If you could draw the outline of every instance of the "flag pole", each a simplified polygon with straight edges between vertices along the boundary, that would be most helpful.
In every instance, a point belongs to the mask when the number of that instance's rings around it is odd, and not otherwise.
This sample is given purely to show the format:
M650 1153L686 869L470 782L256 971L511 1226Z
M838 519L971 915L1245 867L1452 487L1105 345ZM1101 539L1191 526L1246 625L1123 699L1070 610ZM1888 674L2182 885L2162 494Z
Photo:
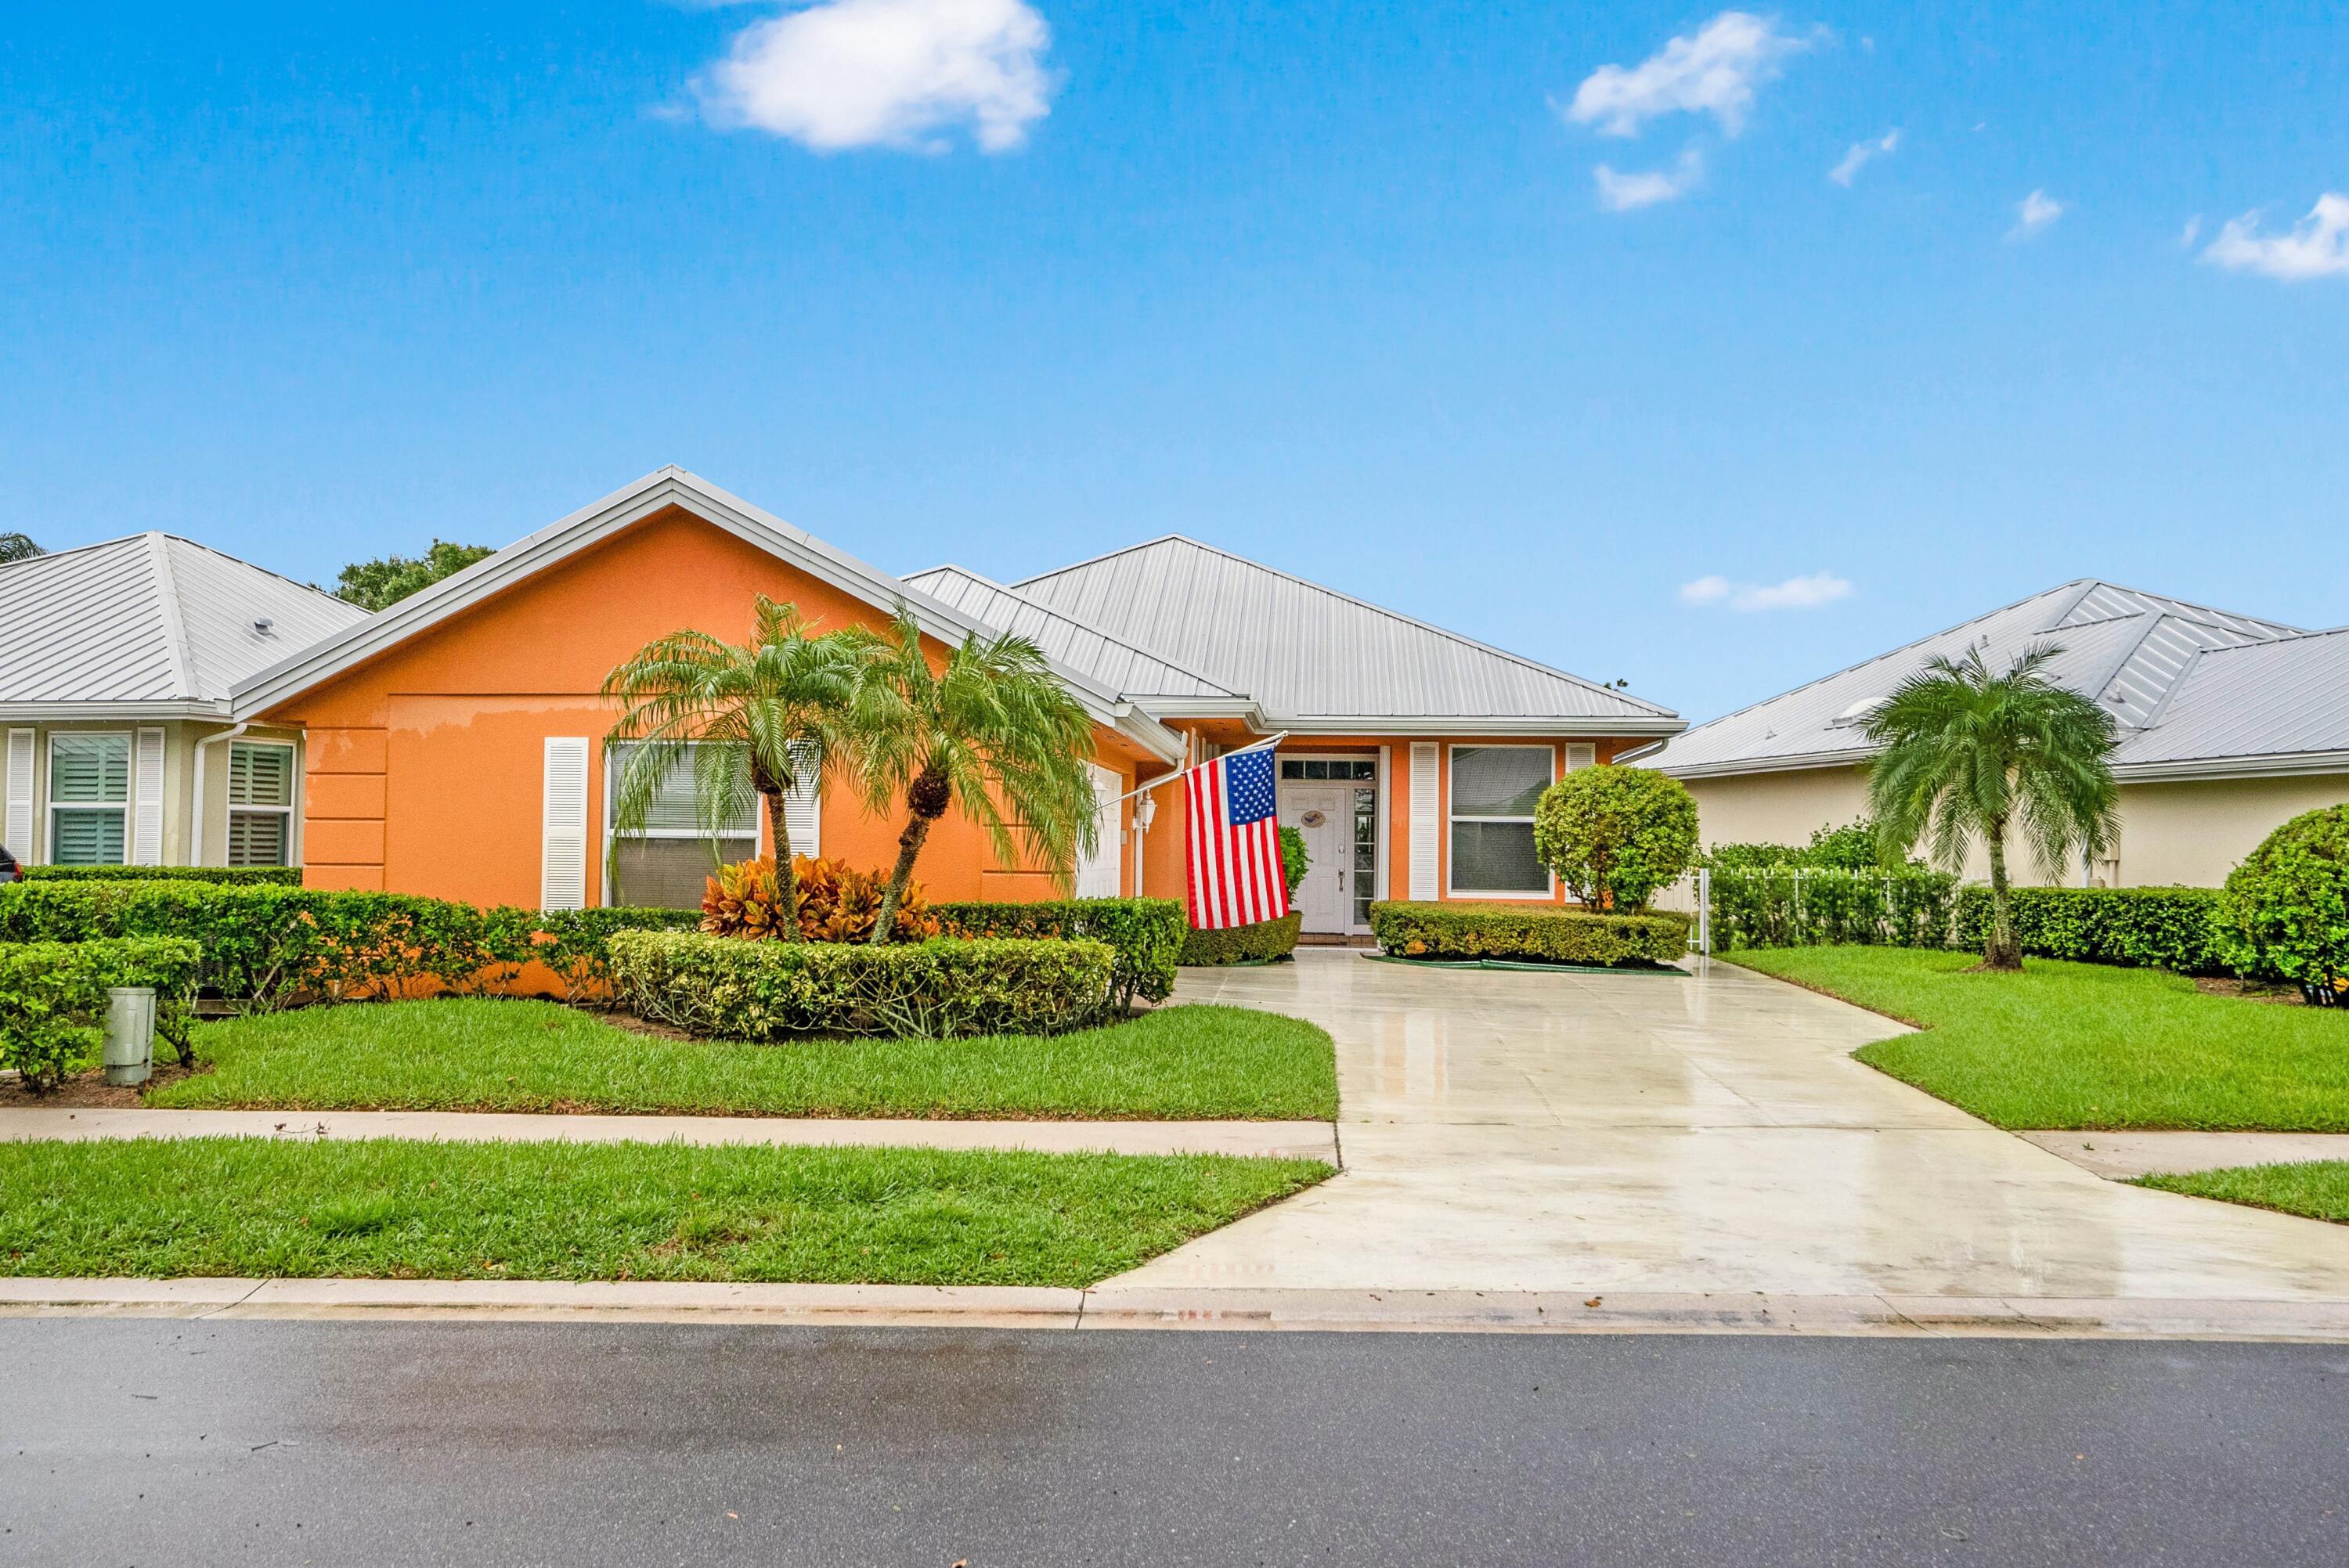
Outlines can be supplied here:
M1276 746L1292 732L1283 731L1266 738L1219 755L1198 763L1187 764L1173 772L1160 775L1102 805L1112 806L1138 795L1143 794L1174 782L1206 765L1208 761L1223 760L1250 751Z

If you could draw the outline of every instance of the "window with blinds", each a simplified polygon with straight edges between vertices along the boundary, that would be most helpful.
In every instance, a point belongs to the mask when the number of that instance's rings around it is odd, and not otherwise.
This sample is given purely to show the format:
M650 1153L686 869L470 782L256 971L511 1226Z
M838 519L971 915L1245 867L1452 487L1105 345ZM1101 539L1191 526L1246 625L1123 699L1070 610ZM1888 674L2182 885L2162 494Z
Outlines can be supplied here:
M294 784L294 748L288 744L234 741L229 745L228 774L229 801L227 863L232 866L281 866L288 863Z
M759 829L758 798L744 790L745 805L729 820L705 827L699 817L695 748L671 766L658 781L640 834L613 835L608 859L611 873L607 902L616 905L693 909L701 903L707 878L718 864L748 859L757 853ZM610 748L605 772L607 824L616 814L617 796L638 747L626 743Z
M1534 848L1534 817L1538 799L1553 780L1554 753L1548 746L1454 746L1451 748L1450 884L1453 893L1519 895L1548 892L1551 877Z
M125 861L131 767L131 737L120 734L54 734L50 738L49 769L50 861L66 865L122 864Z

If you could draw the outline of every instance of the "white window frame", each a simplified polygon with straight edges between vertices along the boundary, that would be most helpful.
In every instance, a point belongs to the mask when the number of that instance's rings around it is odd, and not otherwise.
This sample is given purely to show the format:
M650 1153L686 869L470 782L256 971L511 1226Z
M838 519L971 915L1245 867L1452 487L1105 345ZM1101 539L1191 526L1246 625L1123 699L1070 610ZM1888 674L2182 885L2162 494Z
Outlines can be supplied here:
M622 769L615 765L616 752L645 742L605 740L602 751L603 783L599 844L598 872L598 904L605 907L613 907L613 810ZM646 828L638 835L648 840L709 841L712 839L738 836L726 834L710 835L698 827L691 830ZM753 856L767 852L767 815L754 797L750 838ZM730 744L716 742L688 742L686 749L689 753L707 744Z
M132 864L132 812L137 789L137 738L135 730L50 730L44 754L45 776L42 853L47 863L55 861L55 820L57 810L119 810L122 815L123 859L116 864ZM54 796L57 770L54 750L59 738L119 738L126 744L126 797L121 802L58 802Z
M1388 834L1385 749L1382 746L1374 755L1360 751L1276 751L1276 799L1286 788L1337 788L1350 791L1347 811L1350 831L1346 841L1350 856L1352 847L1350 790L1368 789L1374 790L1378 820L1373 841L1375 865L1371 874L1372 903L1385 897ZM1321 760L1354 764L1369 761L1373 770L1371 779L1290 779L1281 777L1279 765L1290 761ZM1372 929L1369 924L1355 922L1351 913L1359 892L1350 878L1360 873L1350 863L1347 900L1349 934L1364 934Z
M1494 901L1555 902L1558 892L1556 875L1545 868L1546 887L1542 892L1464 889L1455 884L1453 848L1454 824L1461 822L1524 822L1530 828L1535 817L1459 816L1455 810L1456 796L1454 784L1456 752L1462 749L1513 749L1543 752L1548 757L1550 783L1556 783L1558 777L1558 748L1555 743L1496 742L1447 742L1444 754L1443 845L1446 897Z
M295 809L299 797L299 759L293 741L246 736L228 740L226 749L229 755L222 759L225 803L222 822L222 857L225 864L232 849L233 819L238 813L279 815L285 819L282 841L285 857L282 864L289 867L300 864L295 837ZM233 792L233 753L240 747L268 748L286 752L288 803L283 807L236 803Z

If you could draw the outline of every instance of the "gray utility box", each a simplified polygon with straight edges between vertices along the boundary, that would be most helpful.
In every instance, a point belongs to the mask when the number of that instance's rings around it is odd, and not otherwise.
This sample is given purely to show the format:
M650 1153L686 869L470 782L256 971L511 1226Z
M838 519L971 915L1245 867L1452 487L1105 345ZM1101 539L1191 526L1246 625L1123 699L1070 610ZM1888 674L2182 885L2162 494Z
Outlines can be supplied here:
M109 1085L126 1086L141 1084L150 1078L156 1014L156 994L152 987L114 987L108 990L109 1004L103 1046L105 1080Z

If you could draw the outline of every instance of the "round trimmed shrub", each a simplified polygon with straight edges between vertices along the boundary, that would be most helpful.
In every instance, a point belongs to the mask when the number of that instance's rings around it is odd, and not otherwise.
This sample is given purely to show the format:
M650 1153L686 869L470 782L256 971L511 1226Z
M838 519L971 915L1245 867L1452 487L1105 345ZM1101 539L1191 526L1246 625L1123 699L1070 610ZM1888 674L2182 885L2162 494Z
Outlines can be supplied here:
M2213 946L2219 956L2240 973L2328 985L2349 975L2349 804L2309 811L2281 825L2228 876L2216 918Z
M1655 892L1683 876L1694 861L1698 830L1697 805L1679 780L1650 769L1607 765L1577 769L1545 790L1536 810L1535 843L1537 856L1584 906L1595 911L1641 910Z

